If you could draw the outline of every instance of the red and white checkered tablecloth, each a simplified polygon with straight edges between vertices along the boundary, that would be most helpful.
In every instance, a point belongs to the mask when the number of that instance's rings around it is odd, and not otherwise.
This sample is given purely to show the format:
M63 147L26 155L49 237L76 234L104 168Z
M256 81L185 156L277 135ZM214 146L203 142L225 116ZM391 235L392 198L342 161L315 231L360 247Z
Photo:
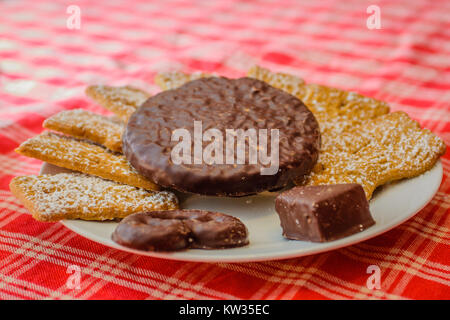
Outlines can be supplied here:
M57 223L40 223L33 220L21 204L10 193L8 185L13 176L38 173L42 162L17 155L13 150L21 142L40 132L45 118L63 109L82 108L103 112L100 108L88 100L83 93L85 85L103 83L113 85L131 84L153 92L158 90L153 81L156 72L170 70L214 72L231 77L243 75L250 66L258 64L273 70L295 73L308 81L356 91L388 102L394 110L403 110L450 144L450 2L418 0L324 1L239 1L233 0L205 1L174 0L156 1L138 0L90 1L0 0L0 299L76 298L81 299L271 299L433 298L450 299L450 178L450 153L443 156L444 176L442 184L434 199L416 216L390 232L359 244L331 252L290 260L240 264L179 262L139 256L108 248L81 237ZM76 4L81 10L81 29L67 29L67 7ZM377 265L381 271L381 289L369 289L366 285L369 265ZM366 21L371 14L366 11L371 4L380 7L381 29L368 29ZM78 290L66 285L71 264L81 268L81 285Z

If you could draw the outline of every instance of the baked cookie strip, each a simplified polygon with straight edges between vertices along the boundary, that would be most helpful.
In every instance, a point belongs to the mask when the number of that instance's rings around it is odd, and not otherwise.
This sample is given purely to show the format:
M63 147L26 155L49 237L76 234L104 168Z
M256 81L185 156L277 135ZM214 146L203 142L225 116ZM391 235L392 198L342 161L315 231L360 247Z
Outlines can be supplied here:
M144 102L151 96L148 93L140 89L129 86L116 87L103 85L93 85L88 87L85 92L88 97L89 97L106 109L109 110L119 117L122 121L126 123L133 112Z
M122 134L124 127L122 123L113 120L109 117L100 115L81 109L74 109L60 112L45 120L42 127L56 131L81 139L85 139L104 146L112 151L122 153Z
M284 73L274 73L267 69L257 66L253 66L248 72L247 76L263 81L277 88L285 91L295 96L299 97L304 95L304 88L305 84L304 80L296 76Z
M177 88L190 81L202 78L214 76L212 74L204 73L198 73L188 74L180 72L163 72L165 73L160 73L155 76L154 80L157 85L163 90L168 90Z
M80 140L50 132L45 132L22 143L16 150L19 154L41 160L57 166L97 176L106 179L148 190L159 190L159 187L136 172L130 165L124 156L120 154L110 152L102 147L89 142Z
M46 222L57 221L65 219L104 220L123 218L133 213L160 210L170 210L178 208L178 200L172 192L151 192L84 174L76 173L61 173L54 175L28 176L15 177L10 184L11 191L24 205L31 213L34 219Z

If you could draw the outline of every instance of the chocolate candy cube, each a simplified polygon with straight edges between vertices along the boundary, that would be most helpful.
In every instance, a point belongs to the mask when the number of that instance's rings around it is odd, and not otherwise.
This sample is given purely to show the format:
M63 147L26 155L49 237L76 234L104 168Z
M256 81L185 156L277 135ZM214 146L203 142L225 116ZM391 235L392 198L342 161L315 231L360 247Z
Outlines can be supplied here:
M297 240L307 240L315 242L324 242L334 240L345 237L364 230L375 224L369 210L369 204L367 200L362 186L358 184L338 184L336 185L304 186L295 187L280 194L276 197L275 207L280 219L284 237Z

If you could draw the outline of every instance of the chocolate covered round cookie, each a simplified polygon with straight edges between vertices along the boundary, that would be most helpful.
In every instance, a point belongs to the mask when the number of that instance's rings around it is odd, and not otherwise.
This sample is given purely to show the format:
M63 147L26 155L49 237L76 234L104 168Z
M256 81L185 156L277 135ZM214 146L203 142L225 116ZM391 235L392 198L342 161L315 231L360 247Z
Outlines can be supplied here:
M168 210L166 211L155 211L132 214L121 221L113 233L112 236L113 241L124 246L140 250L153 251L173 251L189 248L212 249L228 248L244 246L248 244L248 231L244 224L237 218L222 213L200 210Z
M320 146L320 135L318 123L313 115L299 99L264 82L252 78L229 79L221 77L211 77L192 81L176 89L162 92L148 99L130 118L123 136L123 151L130 162L138 172L160 185L181 191L209 195L242 196L283 187L292 180L309 174L317 160Z

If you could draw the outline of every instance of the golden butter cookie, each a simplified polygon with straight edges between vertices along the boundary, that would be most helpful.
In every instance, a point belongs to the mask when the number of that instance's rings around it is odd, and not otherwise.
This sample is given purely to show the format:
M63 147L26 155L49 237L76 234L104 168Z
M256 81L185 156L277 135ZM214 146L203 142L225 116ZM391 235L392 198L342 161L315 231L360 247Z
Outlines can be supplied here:
M101 220L107 220L123 218L133 213L160 210L170 210L178 208L178 200L172 192L152 192L92 176L78 173L61 173L56 175L24 176L15 177L10 184L11 191L24 205L32 214L33 218L39 221L51 222L66 219Z
M389 113L389 106L384 102L355 93L316 84L308 84L296 76L280 73L274 73L258 66L254 66L248 71L248 76L264 81L275 87L294 95L304 102L318 120L322 136L322 148L327 149L329 144L333 144L336 139L344 132L360 124L367 119L372 119L384 114Z
M151 96L148 93L140 89L129 86L116 87L103 85L93 85L86 88L86 95L103 107L109 110L119 117L122 121L127 122L132 113L144 102Z
M45 132L22 143L16 150L19 154L41 160L57 166L97 176L106 179L149 190L159 190L158 186L142 176L135 171L123 155L111 152L102 147L86 141L82 141L74 138L49 132Z
M446 147L443 141L429 130L420 128L419 124L403 112L394 112L366 121L359 126L355 127L344 133L336 140L334 145L329 145L328 149L321 151L318 162L304 184L312 185L348 183L358 183L363 186L366 196L370 199L374 190L379 186L392 181L417 176L427 171L433 167L440 156L444 154ZM303 180L296 182L303 184Z
M110 117L99 115L83 109L74 109L60 112L45 120L42 127L63 133L77 138L89 140L93 142L104 146L112 151L122 153L122 135L124 128L123 124L118 121L115 121Z

